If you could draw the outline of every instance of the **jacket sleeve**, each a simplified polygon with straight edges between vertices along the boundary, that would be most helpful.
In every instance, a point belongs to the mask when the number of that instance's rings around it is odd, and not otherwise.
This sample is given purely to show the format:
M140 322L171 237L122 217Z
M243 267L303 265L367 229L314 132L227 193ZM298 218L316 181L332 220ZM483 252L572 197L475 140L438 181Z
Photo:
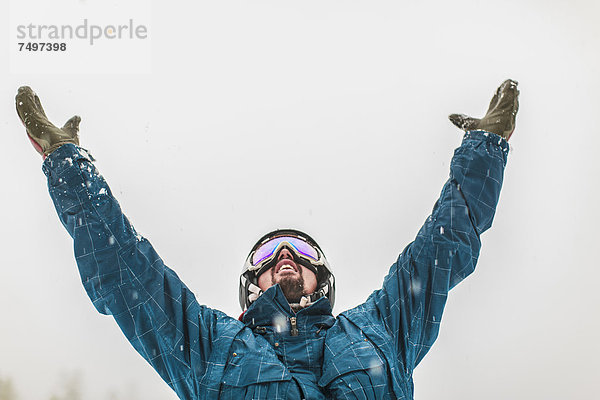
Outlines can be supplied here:
M43 169L48 178L49 191L61 221L73 239L75 255L83 285L94 305L100 313L112 315L127 338L138 352L146 359L181 398L195 398L197 378L206 372L213 343L218 335L217 328L233 319L218 311L199 305L194 296L173 271L166 266L148 241L137 234L128 220L123 214L104 179L97 171L86 151L68 143L52 153L44 162Z
M390 269L381 289L374 292L365 305L375 306L379 319L383 320L386 329L393 338L400 358L408 370L412 370L422 359L437 338L441 319L448 291L473 272L480 252L480 235L491 226L499 196L508 152L508 143L498 135L481 131L470 131L465 134L461 145L455 152L450 167L450 177L443 187L441 194L415 240L407 246Z

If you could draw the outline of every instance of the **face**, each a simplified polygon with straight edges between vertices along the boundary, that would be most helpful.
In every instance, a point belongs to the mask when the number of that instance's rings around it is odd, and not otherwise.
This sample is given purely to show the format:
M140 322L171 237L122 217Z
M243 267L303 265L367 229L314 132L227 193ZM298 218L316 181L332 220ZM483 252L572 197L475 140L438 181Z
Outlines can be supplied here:
M277 261L275 265L260 275L258 281L258 286L264 291L276 284L280 285L285 296L290 303L298 303L303 295L311 294L317 289L317 281L316 274L309 269L295 262L292 254L287 248L283 248L279 253L277 257Z

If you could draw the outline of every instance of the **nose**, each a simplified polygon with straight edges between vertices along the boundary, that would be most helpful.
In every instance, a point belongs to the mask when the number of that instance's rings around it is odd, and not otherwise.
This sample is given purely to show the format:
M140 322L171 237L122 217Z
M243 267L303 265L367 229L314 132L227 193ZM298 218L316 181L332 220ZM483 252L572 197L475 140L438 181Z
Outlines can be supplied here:
M285 248L283 248L279 253L278 257L277 258L278 261L284 259L288 259L293 260L293 256L289 249Z

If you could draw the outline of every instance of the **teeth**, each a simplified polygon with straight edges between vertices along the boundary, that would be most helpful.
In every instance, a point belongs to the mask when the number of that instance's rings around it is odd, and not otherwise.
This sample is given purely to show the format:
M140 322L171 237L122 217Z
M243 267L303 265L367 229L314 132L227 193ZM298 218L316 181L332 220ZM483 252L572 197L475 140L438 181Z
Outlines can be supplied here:
M294 270L294 268L289 265L285 265L281 267L280 270L280 271L285 270Z

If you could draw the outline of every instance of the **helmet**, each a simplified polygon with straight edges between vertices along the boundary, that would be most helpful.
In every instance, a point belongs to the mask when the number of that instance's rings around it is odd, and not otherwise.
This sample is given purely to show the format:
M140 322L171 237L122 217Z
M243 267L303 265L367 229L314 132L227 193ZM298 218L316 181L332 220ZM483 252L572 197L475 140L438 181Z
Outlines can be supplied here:
M315 292L307 296L309 304L324 296L328 298L332 307L334 306L335 296L335 279L328 262L319 246L309 235L294 229L280 229L266 234L258 240L249 253L240 275L239 294L239 302L243 311L263 293L258 284L258 277L273 266L276 262L276 256L281 246L286 246L292 250L301 265L313 271L317 278L317 288ZM256 256L262 245L279 237L291 238L271 247L265 252L263 251L257 260ZM308 244L310 252L298 248L298 241Z

